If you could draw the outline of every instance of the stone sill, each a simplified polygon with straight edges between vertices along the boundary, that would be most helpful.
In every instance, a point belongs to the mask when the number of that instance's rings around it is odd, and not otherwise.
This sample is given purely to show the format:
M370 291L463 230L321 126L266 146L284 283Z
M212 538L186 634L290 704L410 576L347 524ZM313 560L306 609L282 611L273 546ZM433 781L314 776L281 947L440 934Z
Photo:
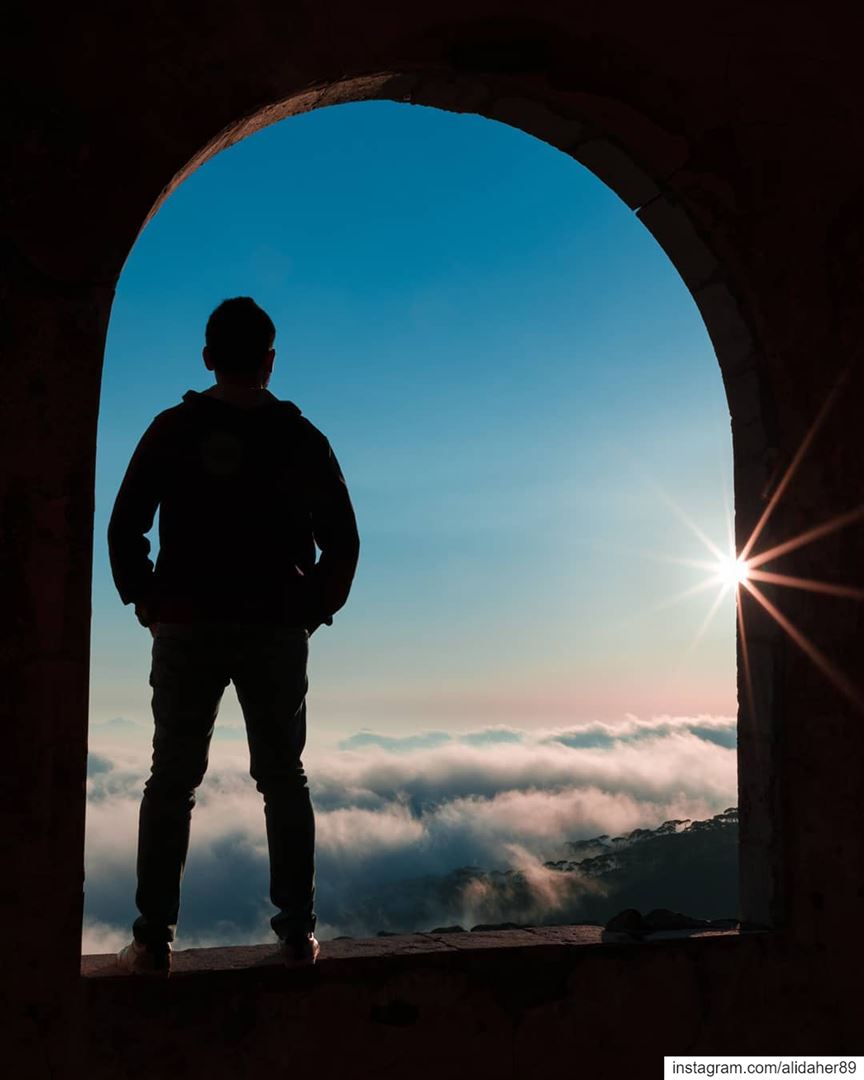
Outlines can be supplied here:
M665 931L638 938L629 934L609 933L594 925L571 925L445 934L421 933L360 939L322 941L320 955L314 970L322 975L346 975L357 969L386 963L425 960L436 963L467 954L539 956L566 951L601 948L620 955L621 949L642 949L673 941L684 942L722 939L728 943L755 934L736 930ZM174 954L171 978L271 969L285 973L274 944L178 950ZM81 976L88 980L129 978L128 974L119 970L113 954L81 956Z

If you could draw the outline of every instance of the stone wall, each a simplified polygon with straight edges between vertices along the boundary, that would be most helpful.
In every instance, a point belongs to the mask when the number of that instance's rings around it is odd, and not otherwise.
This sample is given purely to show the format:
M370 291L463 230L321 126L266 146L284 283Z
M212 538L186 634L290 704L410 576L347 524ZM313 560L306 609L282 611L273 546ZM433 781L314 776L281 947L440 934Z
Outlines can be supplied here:
M636 943L603 943L600 928L558 927L519 931L407 936L359 942L327 942L317 968L288 973L278 965L273 946L182 952L169 982L114 976L110 958L85 959L84 997L87 1020L83 1033L89 1080L170 1078L252 1080L263 1073L354 1080L370 1077L438 1080L442 1076L504 1080L569 1075L610 1079L661 1076L663 1055L852 1053L861 1050L860 1019L836 1005L857 990L853 973L835 986L830 1004L816 994L802 1012L801 997L821 978L811 954L772 934L713 933Z
M4 597L0 665L6 752L0 789L1 913L8 932L1 1006L11 1076L107 1075L106 1031L152 1022L150 1048L156 1058L166 1014L137 983L107 993L79 976L94 458L101 358L113 291L127 254L145 220L196 165L256 128L300 110L377 96L474 112L517 125L578 158L614 188L663 245L695 296L717 351L732 415L738 540L743 544L826 401L841 387L759 543L768 545L858 507L864 490L860 346L864 257L864 100L852 3L825 6L749 2L566 4L550 0L470 0L363 5L340 0L229 0L211 5L159 0L150 4L17 5L3 25L4 151L0 236L3 372L0 396L0 574ZM846 1052L858 1014L849 973L862 965L854 929L864 903L864 725L853 687L841 692L750 600L744 602L753 693L739 693L742 915L773 928L769 939L678 943L619 960L579 959L574 993L541 997L530 1009L543 1046L594 1054L591 1030L609 1030L611 1050L598 1075L622 1075L633 1059L620 1024L645 1043L737 1051L784 1038L810 1052ZM857 601L785 592L782 608L831 664L855 679L860 668L862 613ZM855 524L788 556L783 569L798 576L861 585L862 532ZM301 991L280 983L278 1008L255 978L242 983L251 999L229 1022L253 1024L272 1048L292 1006L304 1017ZM197 1000L225 1019L221 977L200 974L195 997L178 980L173 1018L201 1043L214 1031ZM328 993L321 1016L348 1017L369 998L363 973ZM511 1031L479 990L458 998L497 1047ZM432 1061L415 1028L398 1026L401 1044L375 1049L382 1062ZM662 1019L655 1005L658 986L666 993L680 962L692 1004ZM488 954L504 997L525 973ZM510 1073L528 1075L530 1023L519 1019L520 1047ZM330 1038L328 1060L357 1064L357 1046ZM450 1009L453 972L433 983L444 1012ZM129 1045L129 1075L168 1075L144 1068Z

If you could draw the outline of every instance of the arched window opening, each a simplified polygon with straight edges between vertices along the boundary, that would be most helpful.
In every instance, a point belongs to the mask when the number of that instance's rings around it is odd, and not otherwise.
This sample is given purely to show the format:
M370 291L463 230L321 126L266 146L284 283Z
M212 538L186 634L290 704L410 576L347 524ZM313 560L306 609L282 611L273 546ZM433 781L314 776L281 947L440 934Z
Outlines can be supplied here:
M127 940L134 909L134 858L138 805L150 754L148 637L113 592L104 540L110 506L135 443L154 415L211 382L199 358L205 317L225 296L252 295L275 320L277 357L271 391L295 402L334 443L354 500L364 546L354 592L334 624L313 636L306 765L318 820L316 908L321 939L482 925L604 922L622 908L669 908L705 919L737 917L735 598L741 572L734 559L730 415L711 343L693 297L649 231L595 175L537 139L484 118L378 102L323 110L273 125L209 161L177 189L141 234L119 284L106 353L97 465L85 952L110 951ZM241 714L230 689L224 700L193 822L178 946L270 941L263 807L251 781Z

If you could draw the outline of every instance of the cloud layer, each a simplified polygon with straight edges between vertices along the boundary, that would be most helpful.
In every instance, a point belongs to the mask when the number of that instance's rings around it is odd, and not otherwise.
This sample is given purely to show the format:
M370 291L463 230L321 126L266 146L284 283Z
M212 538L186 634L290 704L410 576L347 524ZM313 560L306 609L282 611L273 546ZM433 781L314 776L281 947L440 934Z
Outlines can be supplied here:
M365 730L344 739L331 751L309 749L304 758L317 815L317 910L320 937L502 920L555 921L556 913L571 911L580 891L597 887L573 874L562 877L543 863L565 857L569 842L656 826L668 818L706 818L736 802L735 718L710 716L638 718L630 715L617 724L587 723L558 730L532 731L498 727L459 732L427 731L398 737ZM244 743L234 740L222 746L198 795L177 941L182 947L270 940L267 851L261 800L249 776ZM93 732L88 788L86 915L84 951L112 951L127 935L134 915L134 867L138 806L149 763L149 746L136 751L107 737L119 733L117 728Z

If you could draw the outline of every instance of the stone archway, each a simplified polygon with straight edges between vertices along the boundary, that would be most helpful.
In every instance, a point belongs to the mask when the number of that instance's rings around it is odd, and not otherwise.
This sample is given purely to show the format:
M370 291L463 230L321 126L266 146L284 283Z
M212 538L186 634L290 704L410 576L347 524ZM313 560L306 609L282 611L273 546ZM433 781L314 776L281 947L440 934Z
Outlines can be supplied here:
M11 885L0 906L18 940L8 968L14 991L5 1015L19 1018L16 1055L29 1064L64 1062L77 994L82 877L93 480L101 356L115 282L141 224L191 169L224 146L287 114L342 101L379 97L477 113L513 124L573 155L619 193L660 242L693 294L716 348L732 416L738 541L748 537L784 461L792 458L829 393L857 355L861 317L850 275L857 264L864 136L839 103L860 100L860 89L843 83L848 39L838 28L819 45L820 79L785 57L813 54L812 26L788 17L781 31L787 52L777 51L775 23L753 24L747 6L732 4L723 19L749 28L738 44L689 25L682 10L662 18L641 9L563 13L544 4L530 14L515 3L491 15L480 0L393 12L369 12L336 2L315 13L261 0L203 22L174 11L158 25L143 11L93 27L64 11L48 43L26 27L6 68L22 95L8 131L23 149L6 177L3 261L7 374L0 402L2 559L9 583L2 653L10 748L4 766L3 833ZM858 911L862 840L852 825L864 794L864 779L843 771L828 785L839 761L864 757L864 735L856 712L767 620L751 612L754 710L740 702L743 916L779 926L796 948L821 947L825 1009L845 984L829 975L844 951L841 928ZM850 510L864 488L864 465L856 433L863 387L856 365L771 526L779 537ZM794 610L799 626L831 647L839 667L855 671L860 612L852 603L826 611L802 600ZM790 559L794 574L855 580L861 536L849 531ZM809 132L806 156L784 127L792 110Z

